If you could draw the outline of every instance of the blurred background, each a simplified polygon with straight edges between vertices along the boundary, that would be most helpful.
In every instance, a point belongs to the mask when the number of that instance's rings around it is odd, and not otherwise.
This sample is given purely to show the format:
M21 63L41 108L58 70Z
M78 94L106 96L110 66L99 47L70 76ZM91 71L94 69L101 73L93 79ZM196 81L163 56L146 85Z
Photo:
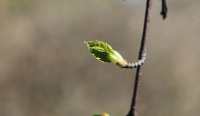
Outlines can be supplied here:
M89 53L86 47L83 43L84 40L100 40L107 41L127 59L130 61L136 61L142 29L145 3L145 0L0 0L0 116L90 116L94 113L104 112L108 112L115 116L125 116L129 109L132 92L133 75L136 71L121 69L110 64L97 62ZM164 22L159 14L160 9L161 0L153 0L147 46L148 52L146 63L143 69L143 75L140 82L137 103L137 110L138 116L199 116L200 112L200 47L199 43L200 29L200 13L199 0L167 0L169 8L168 17Z

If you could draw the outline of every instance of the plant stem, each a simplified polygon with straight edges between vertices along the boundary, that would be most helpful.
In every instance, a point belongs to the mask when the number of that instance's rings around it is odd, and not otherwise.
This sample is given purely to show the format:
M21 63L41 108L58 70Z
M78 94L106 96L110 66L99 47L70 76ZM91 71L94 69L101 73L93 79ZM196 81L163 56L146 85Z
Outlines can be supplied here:
M164 20L165 18L166 20L168 11L167 4L166 0L162 0L161 3L161 12L160 13Z
M142 59L143 54L147 51L145 51L146 35L148 26L149 18L149 13L151 5L151 0L146 0L146 7L144 20L143 31L141 39L140 47L138 55L138 60ZM134 80L133 91L132 100L129 112L128 112L127 116L136 116L136 103L137 93L138 89L139 79L141 75L141 66L139 66L136 68L136 72Z

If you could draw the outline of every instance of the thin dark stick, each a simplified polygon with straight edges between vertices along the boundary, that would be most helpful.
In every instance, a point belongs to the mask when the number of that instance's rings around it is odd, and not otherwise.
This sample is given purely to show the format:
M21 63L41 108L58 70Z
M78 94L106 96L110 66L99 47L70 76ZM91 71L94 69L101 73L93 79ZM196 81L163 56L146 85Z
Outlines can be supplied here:
M164 20L165 18L166 20L168 11L167 4L166 0L162 0L161 3L161 12L160 13Z
M145 51L146 35L148 26L149 18L149 13L151 5L151 0L146 0L146 7L144 20L143 31L141 41L140 47L138 55L138 60L142 59L142 57L145 52ZM136 100L138 88L139 78L141 75L141 66L138 66L136 69L136 71L134 83L133 88L134 88L133 91L132 100L129 112L127 115L128 116L136 116L136 109L135 111L136 105Z

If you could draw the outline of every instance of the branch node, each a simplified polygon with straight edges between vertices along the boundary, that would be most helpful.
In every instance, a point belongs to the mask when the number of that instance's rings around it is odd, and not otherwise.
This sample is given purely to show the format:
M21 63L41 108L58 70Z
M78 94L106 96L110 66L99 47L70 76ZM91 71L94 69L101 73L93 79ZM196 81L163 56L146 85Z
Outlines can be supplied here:
M146 59L146 53L144 52L141 59L136 62L132 62L131 64L130 62L125 66L121 68L128 68L133 69L131 68L136 68L143 65Z

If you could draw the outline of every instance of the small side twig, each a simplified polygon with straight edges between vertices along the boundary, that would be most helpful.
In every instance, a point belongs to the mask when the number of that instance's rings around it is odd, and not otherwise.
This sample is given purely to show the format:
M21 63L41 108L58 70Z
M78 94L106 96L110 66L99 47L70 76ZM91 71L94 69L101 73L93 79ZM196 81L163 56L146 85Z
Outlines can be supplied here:
M168 9L166 0L162 0L161 3L161 12L160 13L164 20L165 19L167 18Z
M128 69L136 68L143 65L146 59L146 54L145 52L142 56L142 58L136 62L130 62L125 66L121 68L130 68Z

